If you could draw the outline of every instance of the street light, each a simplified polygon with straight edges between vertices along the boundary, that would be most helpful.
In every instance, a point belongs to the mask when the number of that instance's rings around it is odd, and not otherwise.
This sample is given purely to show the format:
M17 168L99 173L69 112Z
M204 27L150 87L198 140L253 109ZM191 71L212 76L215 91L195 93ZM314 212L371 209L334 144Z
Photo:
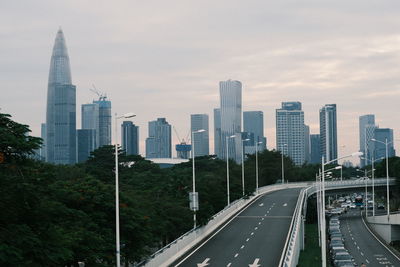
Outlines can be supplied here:
M284 184L284 159L283 152L284 148L283 148L281 152L281 157L282 173L282 179L281 177L282 181L282 184ZM284 147L287 146L287 144L283 144L282 146Z
M119 179L118 158L118 127L117 125L118 119L123 118L131 118L137 116L133 113L127 113L122 116L117 117L117 113L115 113L115 184L116 196L115 200L116 210L116 267L120 267L120 232L119 211Z
M394 143L392 142L394 141L390 142L389 143L386 137L385 142L380 141L373 138L371 141L381 143L385 145L386 151L385 158L386 156L386 165L387 183L387 209L388 221L390 218L390 214L389 197L389 173L388 156L388 146L390 143Z
M242 144L241 150L242 150L241 156L242 164L242 196L246 195L245 194L245 181L244 164L244 142L249 141L251 140L249 139L243 139L245 140L241 140Z
M193 229L196 229L196 212L199 208L198 201L198 195L196 194L195 185L195 149L194 134L199 133L205 132L204 128L199 130L195 131L192 131L192 178L193 176L192 187L193 191L192 196L192 209L194 213L193 214L193 219L194 225Z
M326 236L325 231L326 227L325 218L325 165L329 164L333 162L338 161L345 158L350 157L358 156L362 156L364 154L361 152L356 152L349 155L345 156L325 162L325 158L323 155L321 160L322 164L322 198L321 196L322 202L322 210L321 223L322 223L321 228L322 232L323 230L322 239L321 253L322 255L322 267L326 267Z
M258 173L258 145L264 143L262 142L256 142L256 194L258 194L259 193L258 188L259 184Z
M229 147L229 139L232 138L236 137L236 135L226 136L226 152L227 170L227 204L229 207L230 203L230 189L229 172L229 155L228 151Z
M372 167L371 170L372 186L372 194L373 210L373 216L375 216L375 200L374 183L374 174L375 172L374 163L377 161L384 159L384 157L378 158L380 159L374 159L373 156L371 160L367 158L361 157L360 158L371 162Z

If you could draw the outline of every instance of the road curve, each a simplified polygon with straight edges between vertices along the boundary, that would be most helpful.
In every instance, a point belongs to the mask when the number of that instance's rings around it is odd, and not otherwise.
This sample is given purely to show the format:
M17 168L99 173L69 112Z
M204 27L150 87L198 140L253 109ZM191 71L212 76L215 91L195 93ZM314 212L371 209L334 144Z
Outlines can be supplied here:
M221 267L225 266L232 267L241 267L245 266L256 267L269 267L278 266L279 262L288 233L291 221L301 188L285 189L269 193L262 196L232 219L226 226L222 228L214 235L205 241L192 252L173 264L172 266L189 267Z
M395 256L372 235L367 228L361 217L361 212L358 210L352 210L340 217L342 234L344 235L345 241L345 245L359 266L363 263L368 267L370 266L379 267L379 266L388 267L400 266L400 259Z

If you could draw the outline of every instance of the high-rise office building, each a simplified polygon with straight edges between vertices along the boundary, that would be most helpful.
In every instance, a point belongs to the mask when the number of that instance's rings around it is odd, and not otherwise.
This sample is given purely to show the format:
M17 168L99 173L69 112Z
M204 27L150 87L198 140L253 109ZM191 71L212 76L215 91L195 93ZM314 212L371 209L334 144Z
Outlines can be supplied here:
M171 125L167 122L165 118L159 118L154 121L150 121L148 125L149 136L146 140L146 158L172 158L171 143Z
M242 84L240 81L230 80L225 81L221 81L219 84L220 101L221 131L221 144L220 148L221 152L221 157L225 159L227 154L229 158L236 160L236 162L241 162L241 150L242 144L241 140L242 110ZM226 151L226 146L228 140L228 154ZM234 135L236 137L229 138Z
M192 114L191 117L191 131L194 132L200 130L206 130L203 132L195 133L193 137L192 144L194 144L195 151L194 149L194 151L195 157L207 155L209 155L209 118L207 114Z
M305 161L309 163L310 163L311 159L311 155L310 138L310 127L307 125L305 125L304 128L304 134L305 144L304 142L305 148Z
M221 145L221 117L220 110L221 109L218 108L214 109L214 154L216 155L220 158L222 158Z
M251 146L255 147L255 142L262 142L258 146L259 151L265 150L266 148L266 144L267 142L265 137L264 136L264 131L263 112L261 111L247 111L243 112L243 122L244 130L242 131L249 133L253 133L254 135L254 141L248 144L247 146ZM251 149L247 147L246 151L251 151ZM254 147L253 151L255 152L255 148Z
M96 137L95 130L93 129L78 129L77 132L77 162L79 163L84 162L89 158L90 154L96 147Z
M93 129L92 134L94 134L96 143L94 149L98 148L99 146L99 105L97 104L91 103L93 104L82 104L81 109L81 129Z
M51 58L48 85L47 100L46 123L46 161L58 164L72 164L76 163L76 88L72 83L69 59L64 35L61 28L57 33Z
M313 164L320 164L322 156L321 157L320 139L320 135L318 134L311 134L310 137L310 145L311 149L310 158L310 163Z
M359 151L364 153L363 154L363 158L360 158L360 166L363 167L367 165L369 165L368 158L370 160L372 155L369 153L369 147L370 141L373 137L373 133L375 125L375 115L371 114L367 114L369 115L364 115L359 117Z
M129 155L138 155L139 153L139 127L134 124L130 121L123 121L122 125L121 126L121 132L122 148L128 156Z
M101 96L98 101L93 101L93 103L98 105L99 115L98 122L99 124L98 129L99 143L99 147L107 145L111 145L111 123L112 119L111 114L111 101L107 100L107 96Z
M276 127L277 149L285 155L289 156L293 161L297 165L302 165L305 161L305 136L304 113L300 102L282 102L282 106L281 109L276 109Z
M41 132L42 144L39 150L39 156L40 160L45 161L46 161L46 135L47 131L46 129L46 125L47 124L43 123L41 125Z
M337 117L336 104L327 104L320 109L320 134L321 154L324 158L325 162L327 162L338 158L337 134Z
M371 142L371 150L374 151L373 154L373 158L379 161L382 161L378 159L380 159L385 158L386 154L386 148L385 144L379 143L384 142L382 143L388 142L388 157L394 157L395 155L394 143L393 136L393 129L387 128L375 128L374 131L374 139L380 142L375 142Z

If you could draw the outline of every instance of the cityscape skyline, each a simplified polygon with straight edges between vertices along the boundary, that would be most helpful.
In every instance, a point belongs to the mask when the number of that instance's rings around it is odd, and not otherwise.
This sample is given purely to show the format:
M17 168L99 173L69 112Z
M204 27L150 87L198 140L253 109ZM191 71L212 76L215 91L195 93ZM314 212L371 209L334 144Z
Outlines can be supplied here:
M35 15L41 23L32 23L30 33L17 25L12 32L6 30L7 37L0 48L4 59L1 68L7 70L10 62L20 63L18 67L13 65L4 77L2 91L6 96L1 103L2 112L9 113L17 120L29 124L35 136L40 136L40 126L45 115L45 82L48 71L48 60L55 32L58 25L62 26L66 34L77 93L77 107L96 98L89 90L93 83L107 93L113 103L113 113L135 112L138 116L132 121L140 127L140 136L146 136L146 123L156 117L164 117L182 133L188 132L191 113L208 113L212 125L212 109L218 105L218 81L230 79L240 80L243 84L243 111L259 110L264 112L264 132L268 140L268 149L275 148L274 110L281 102L294 100L302 102L306 118L305 123L310 126L310 134L319 133L318 110L324 103L336 103L338 107L338 155L358 151L358 116L372 113L380 118L380 125L394 129L395 140L399 138L399 119L396 115L396 96L400 96L398 86L399 59L397 34L393 29L397 27L395 22L389 27L385 22L396 8L383 5L375 10L367 4L350 18L344 14L343 24L350 25L349 21L360 19L345 32L331 28L337 20L327 17L320 29L327 29L326 40L309 32L310 42L296 35L291 38L267 27L266 31L273 34L268 39L260 41L257 37L260 32L258 28L248 34L255 40L259 40L258 45L251 46L243 41L237 43L217 60L220 64L208 65L218 59L206 57L203 61L195 56L199 66L195 68L185 60L181 65L170 65L172 61L165 53L169 47L153 47L152 52L159 51L163 64L154 67L155 57L149 57L152 69L139 58L137 66L130 61L138 55L146 52L139 44L135 53L126 49L133 40L123 35L125 28L120 29L115 25L101 28L110 39L106 41L93 34L93 40L80 37L97 29L95 24L89 23L83 27L76 25L76 17L67 18L77 6L82 13L75 16L105 16L102 12L104 7L92 7L91 11L77 3L69 5L64 3L56 10L57 18L45 14L42 19ZM280 31L287 34L294 26L293 22L305 18L306 14L297 14L286 26L277 22ZM345 7L339 3L329 7L337 12L351 10L352 4L346 3ZM20 19L23 24L25 12L13 18L1 11L4 19L9 20L5 25ZM27 4L34 10L50 4L46 1L38 1L37 6ZM250 10L245 8L239 17L240 21L249 18ZM155 110L146 111L145 106L153 102L159 103ZM222 49L217 44L204 51L208 54ZM183 18L178 14L177 21L165 20L169 28ZM213 130L210 128L210 151L213 151ZM17 9L18 4L10 4L1 10ZM124 58L115 53L115 47L126 53ZM386 11L383 21L377 23L376 17ZM185 51L184 47L173 44L172 50ZM299 7L296 6L282 13L283 17ZM123 14L121 7L114 7L113 12ZM141 154L145 150L143 137L140 146ZM304 20L306 25L311 26L312 18ZM178 32L174 31L166 37L176 37ZM135 40L144 40L140 31ZM156 31L162 28L156 21L154 27ZM187 43L189 51L198 48ZM230 9L242 9L238 3ZM190 15L195 10L186 5ZM80 116L78 112L76 125L80 125ZM295 65L291 59L302 59ZM179 142L173 134L173 145ZM399 151L399 142L395 142L395 149ZM25 17L34 22L31 14ZM151 35L149 41L154 41L156 36ZM21 42L24 38L29 38L30 42ZM227 68L223 62L230 63L231 67ZM121 21L127 20L127 16L121 16ZM210 37L222 31L211 32ZM159 77L160 82L154 81L155 76ZM332 47L339 47L339 54ZM206 11L200 6L200 14ZM158 11L155 16L164 17ZM363 29L358 35L356 29ZM169 44L173 38L166 38ZM118 28L114 35L110 32ZM275 42L266 45L271 39ZM147 21L144 26L152 25ZM379 29L380 35L374 34ZM198 97L193 102L195 93ZM305 69L298 72L294 69ZM229 37L225 33L222 38ZM317 3L314 8L319 8Z

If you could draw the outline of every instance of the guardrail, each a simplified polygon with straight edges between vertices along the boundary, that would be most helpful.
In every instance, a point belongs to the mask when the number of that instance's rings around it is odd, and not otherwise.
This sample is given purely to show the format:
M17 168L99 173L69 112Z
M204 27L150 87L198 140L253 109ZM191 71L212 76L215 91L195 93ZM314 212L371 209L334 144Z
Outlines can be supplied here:
M168 266L180 258L191 249L220 227L239 211L240 211L249 205L262 195L274 191L289 188L293 188L304 187L313 183L307 182L295 183L272 185L266 186L259 188L259 194L246 199L241 198L237 200L230 205L213 216L207 224L207 225L191 230L159 250L154 253L146 260L134 265L134 266L159 267Z
M289 232L280 261L279 266L282 267L296 267L299 259L300 250L304 247L304 219L306 208L307 198L318 191L316 183L309 183L310 186L301 190L296 206L295 210L289 230ZM372 180L347 180L343 181L325 181L325 190L331 190L349 188L365 187L365 185L372 186ZM387 178L379 178L374 180L375 186L383 186L387 184ZM390 184L395 184L395 179L391 178L389 181Z

